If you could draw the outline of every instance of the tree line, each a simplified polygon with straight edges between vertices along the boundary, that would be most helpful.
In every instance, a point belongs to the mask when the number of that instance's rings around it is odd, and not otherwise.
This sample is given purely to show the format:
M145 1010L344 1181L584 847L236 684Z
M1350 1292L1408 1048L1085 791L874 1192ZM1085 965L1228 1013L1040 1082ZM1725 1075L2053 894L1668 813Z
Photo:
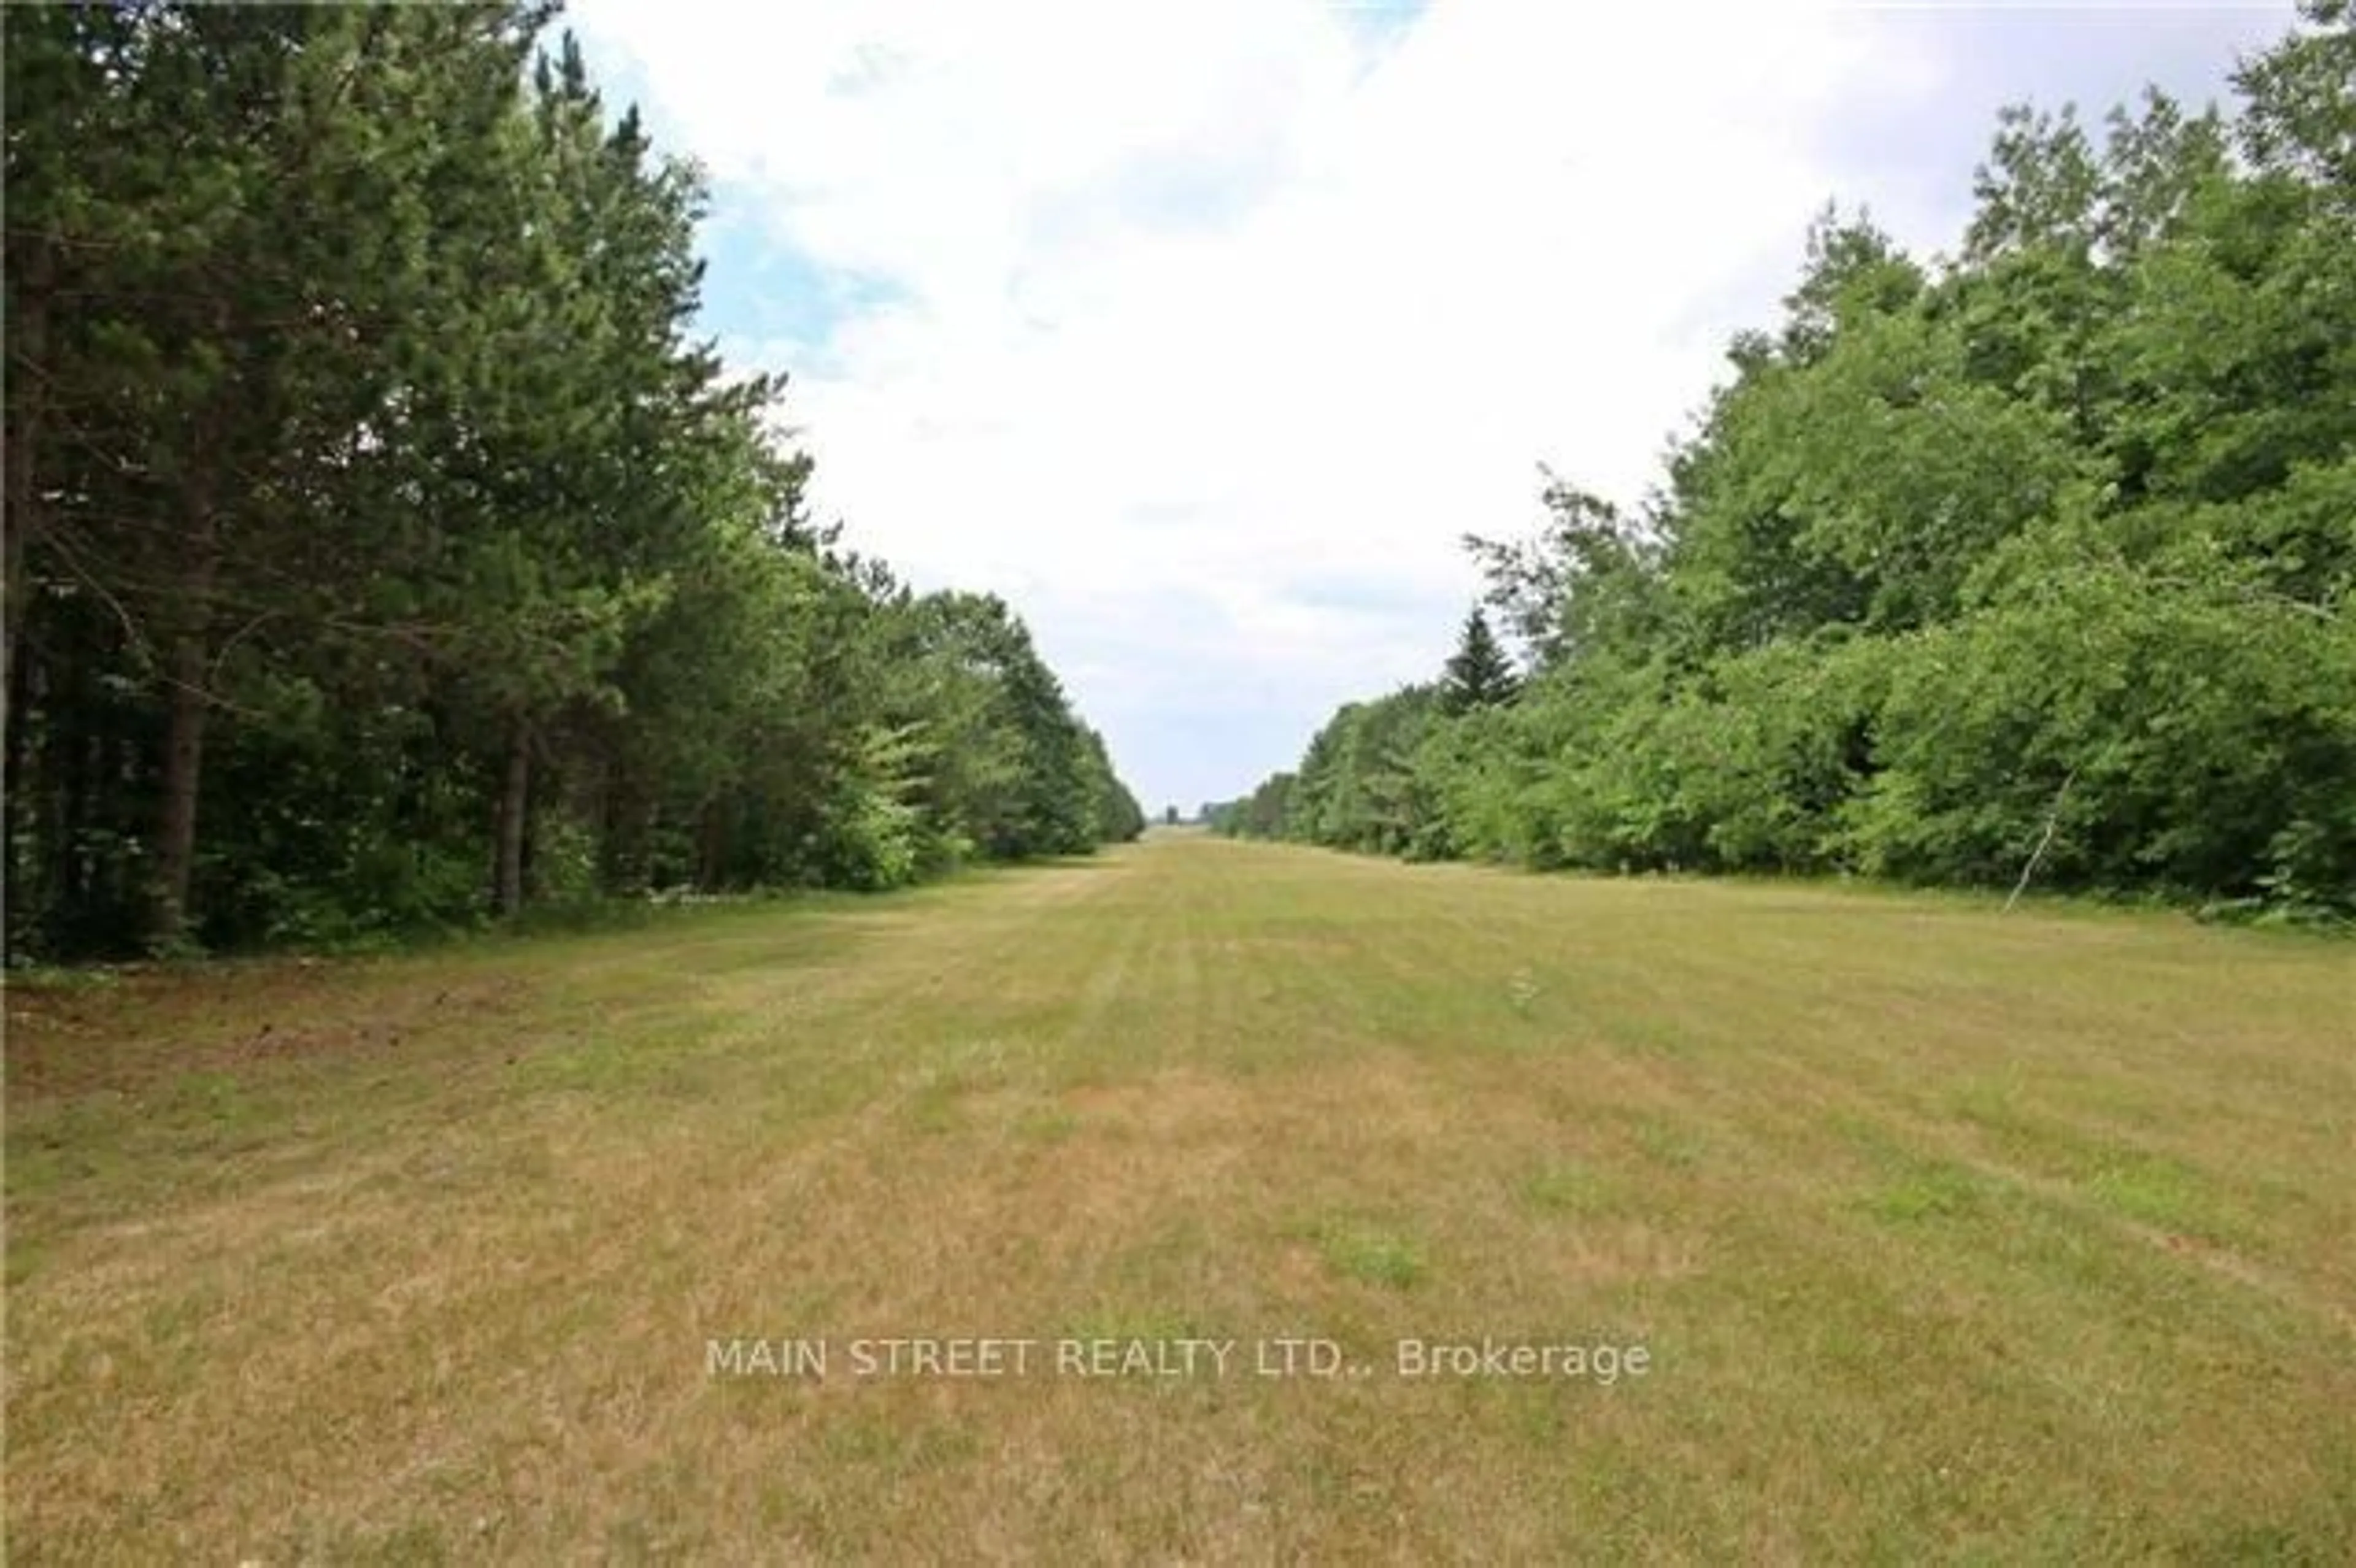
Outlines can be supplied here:
M731 368L692 334L703 271L693 244L708 196L699 169L653 147L635 110L610 114L552 4L444 5L47 5L6 7L5 870L8 953L18 960L359 939L646 890L896 886L969 859L1078 853L1141 831L1143 816L1013 611L994 596L916 592L807 515L810 459L775 431L784 379Z
M1734 339L1730 376L1672 453L1665 481L1634 514L1547 475L1544 533L1520 541L1467 537L1488 589L1441 677L1339 710L1297 764L1213 814L1225 831L1393 854L1597 869L1863 874L1958 885L2048 885L2326 914L2356 912L2356 46L2349 0L2308 0L2297 29L2233 70L2233 112L2190 112L2155 91L2093 133L2071 110L2002 113L1958 255L1926 264L1905 254L1864 215L1823 214L1779 325ZM1499 656L1491 616L1520 652Z

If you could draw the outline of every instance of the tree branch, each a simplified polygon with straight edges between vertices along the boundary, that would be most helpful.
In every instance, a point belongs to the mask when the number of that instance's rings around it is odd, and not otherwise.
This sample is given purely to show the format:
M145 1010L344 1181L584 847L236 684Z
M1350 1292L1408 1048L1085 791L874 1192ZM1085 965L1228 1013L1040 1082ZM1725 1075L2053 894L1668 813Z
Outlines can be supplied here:
M2008 912L2021 895L2050 847L2058 828L2059 815L2077 771L2072 767L2065 776L2049 809L2041 835L2003 907L2003 912Z

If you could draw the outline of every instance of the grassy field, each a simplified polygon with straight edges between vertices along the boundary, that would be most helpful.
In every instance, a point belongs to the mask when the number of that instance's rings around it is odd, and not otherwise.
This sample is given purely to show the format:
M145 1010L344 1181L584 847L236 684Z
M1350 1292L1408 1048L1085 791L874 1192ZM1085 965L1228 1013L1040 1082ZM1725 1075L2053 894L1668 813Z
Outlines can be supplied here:
M682 912L643 930L356 963L234 965L8 994L6 1549L16 1563L605 1560L2350 1562L2356 1541L2356 949L2146 915L1782 886L1537 879L1179 837L1081 863L984 876L905 896ZM1434 1378L1402 1371L1401 1341L1555 1349Z

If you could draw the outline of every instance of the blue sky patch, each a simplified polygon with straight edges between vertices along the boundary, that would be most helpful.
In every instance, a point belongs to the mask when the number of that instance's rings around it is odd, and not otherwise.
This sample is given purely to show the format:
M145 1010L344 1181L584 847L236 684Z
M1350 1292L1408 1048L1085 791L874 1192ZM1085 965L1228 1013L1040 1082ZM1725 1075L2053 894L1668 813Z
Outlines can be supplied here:
M1369 65L1387 54L1401 43L1428 9L1423 0L1336 0L1335 12L1367 53Z
M793 344L806 351L805 363L822 358L824 347L841 323L906 298L906 292L886 276L830 267L781 237L765 215L759 197L724 186L714 189L713 215L703 231L701 251L707 261L699 330L741 345Z

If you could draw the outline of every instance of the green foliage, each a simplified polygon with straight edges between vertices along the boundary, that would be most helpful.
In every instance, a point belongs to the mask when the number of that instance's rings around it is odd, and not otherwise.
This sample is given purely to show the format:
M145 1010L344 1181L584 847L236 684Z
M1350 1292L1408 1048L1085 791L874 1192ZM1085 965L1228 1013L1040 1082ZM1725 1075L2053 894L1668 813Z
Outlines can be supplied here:
M801 514L811 463L771 433L781 378L735 375L691 334L700 301L702 176L652 147L635 111L609 112L571 37L541 39L553 8L536 3L439 7L14 6L7 11L7 931L13 956L363 942L652 890L895 886L980 855L1066 854L1136 834L1142 816L1007 607L955 594L917 601Z
M1547 475L1548 530L1521 544L1466 539L1532 672L1510 702L1473 700L1472 625L1431 709L1405 694L1340 709L1299 765L1220 814L1223 830L1361 848L1610 869L1848 870L1930 881L2134 891L2307 920L2356 912L2356 217L2349 196L2356 128L2356 29L2343 0L2319 0L2302 32L2241 67L2242 116L2186 115L2158 92L2112 115L2101 146L2072 116L2004 113L1959 260L1933 275L1864 220L1824 215L1779 330L1741 334L1729 354L1735 372L1673 455L1668 490L1640 520Z
M884 891L914 881L921 868L922 812L904 797L915 784L907 770L915 751L906 733L873 730L863 737L855 765L836 779L836 796L822 814L822 846L815 857L820 882L870 891Z
M1286 775L1282 786L1253 800L1241 813L1245 829L1317 844L1389 854L1431 853L1439 814L1438 802L1418 766L1419 748L1440 714L1442 697L1434 686L1409 687L1375 702L1347 705L1314 739L1297 775Z
M1476 607L1468 616L1457 651L1448 661L1440 699L1443 709L1452 715L1512 700L1518 684L1507 657L1493 634L1484 613Z
M2356 777L2356 664L2342 620L2253 592L2223 568L2169 577L2100 561L2058 565L1972 617L1895 649L1888 694L1879 711L1877 751L1884 770L1853 812L1851 832L1864 869L1997 883L2016 873L2050 819L2056 827L2043 864L2057 880L2112 887L2155 885L2192 894L2247 891L2271 884L2317 892L2348 878L2347 780Z

